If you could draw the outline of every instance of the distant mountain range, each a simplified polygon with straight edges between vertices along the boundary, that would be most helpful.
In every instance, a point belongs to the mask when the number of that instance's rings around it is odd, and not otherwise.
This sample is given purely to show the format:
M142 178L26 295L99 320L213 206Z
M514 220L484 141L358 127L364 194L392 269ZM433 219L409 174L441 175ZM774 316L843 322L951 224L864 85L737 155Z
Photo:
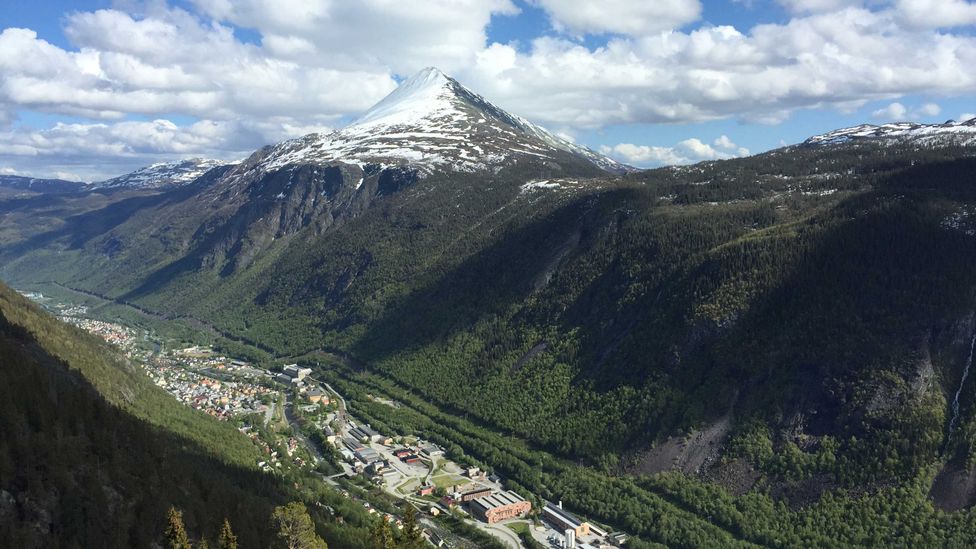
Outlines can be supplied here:
M0 175L0 188L36 193L71 193L115 189L167 189L191 183L214 168L231 166L236 163L210 159L195 158L169 162L157 163L108 180L90 183L57 179L45 179L8 175Z
M125 187L132 188L157 188L177 186L189 183L200 177L213 168L234 164L211 159L195 158L184 160L154 164L115 178L90 184L88 189L101 189Z
M57 193L76 192L85 190L86 184L81 182L69 181L58 179L44 179L20 176L8 175L0 175L0 188L40 193Z
M932 147L947 146L963 146L976 145L976 118L961 122L949 121L942 124L922 124L905 122L876 125L867 124L836 130L807 139L803 144L810 145L834 145L864 140L889 142L910 143Z

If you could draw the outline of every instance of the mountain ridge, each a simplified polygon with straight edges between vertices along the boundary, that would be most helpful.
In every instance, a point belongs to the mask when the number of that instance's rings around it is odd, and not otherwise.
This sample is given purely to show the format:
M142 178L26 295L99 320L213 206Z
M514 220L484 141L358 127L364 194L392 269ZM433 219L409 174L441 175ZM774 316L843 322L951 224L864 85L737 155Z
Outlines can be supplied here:
M38 178L26 176L10 175L0 175L0 188L5 188L19 191L47 193L70 193L83 191L87 189L86 183L66 180L62 179Z
M900 122L877 125L865 124L839 129L813 136L804 141L802 145L833 145L867 140L909 142L929 146L967 146L976 144L976 118L965 121L957 122L951 120L941 124L925 124L910 122Z

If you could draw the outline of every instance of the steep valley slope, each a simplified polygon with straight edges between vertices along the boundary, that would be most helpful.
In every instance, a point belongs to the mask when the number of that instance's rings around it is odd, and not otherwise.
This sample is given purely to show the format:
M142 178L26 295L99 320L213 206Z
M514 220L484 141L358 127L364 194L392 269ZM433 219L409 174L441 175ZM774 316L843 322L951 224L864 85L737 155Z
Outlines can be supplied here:
M186 525L195 541L204 536L214 540L225 518L232 523L240 547L269 547L276 539L269 520L274 506L307 496L295 488L302 479L284 479L263 473L254 465L264 454L231 424L217 420L183 405L157 386L115 348L89 334L55 319L0 283L0 546L20 548L159 547L166 524L166 510L172 505L182 510ZM319 529L335 547L361 547L367 538L365 510L332 491L317 491L314 500L327 503L344 517L344 525L318 510L314 513Z

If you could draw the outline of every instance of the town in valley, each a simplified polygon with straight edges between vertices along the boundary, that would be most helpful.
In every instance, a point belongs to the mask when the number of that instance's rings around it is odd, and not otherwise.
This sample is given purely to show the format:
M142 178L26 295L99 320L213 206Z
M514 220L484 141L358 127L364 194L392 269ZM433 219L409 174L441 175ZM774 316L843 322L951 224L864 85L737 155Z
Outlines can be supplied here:
M60 302L33 290L21 292L63 320L116 346L157 385L185 405L223 421L231 421L260 448L266 457L254 465L269 474L280 474L294 467L312 472L347 497L359 500L366 510L402 529L402 518L369 501L378 494L411 504L420 512L425 540L433 547L464 546L464 540L437 520L442 517L453 516L492 536L507 547L525 547L519 533L526 534L542 546L555 548L606 549L625 546L628 536L585 519L564 508L561 501L551 502L509 489L500 475L452 460L442 447L422 438L401 433L381 433L356 418L356 414L340 393L317 377L315 365L284 362L265 369L203 345L174 345L146 329L127 326L120 318L110 322L93 314L87 306ZM370 394L369 399L397 408L397 402Z

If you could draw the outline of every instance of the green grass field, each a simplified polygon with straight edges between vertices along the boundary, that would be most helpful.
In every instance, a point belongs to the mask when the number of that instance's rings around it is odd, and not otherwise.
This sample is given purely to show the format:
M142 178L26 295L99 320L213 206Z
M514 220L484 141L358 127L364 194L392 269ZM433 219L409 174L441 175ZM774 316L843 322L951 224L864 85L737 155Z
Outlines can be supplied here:
M464 482L465 478L457 475L449 474L446 474L437 476L431 478L435 486L441 488L447 488Z

